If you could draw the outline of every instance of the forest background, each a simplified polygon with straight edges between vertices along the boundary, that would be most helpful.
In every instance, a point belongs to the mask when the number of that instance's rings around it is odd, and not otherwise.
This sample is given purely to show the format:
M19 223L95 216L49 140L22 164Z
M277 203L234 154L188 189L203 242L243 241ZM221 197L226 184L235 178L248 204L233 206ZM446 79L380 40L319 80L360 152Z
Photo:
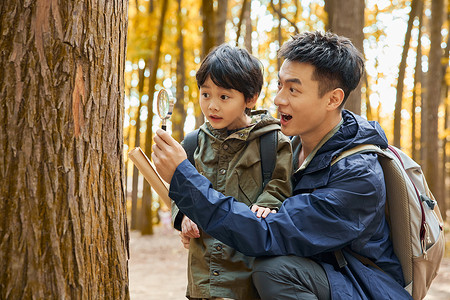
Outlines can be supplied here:
M153 226L167 220L167 211L128 159L128 150L140 145L150 157L153 133L161 122L155 114L154 95L163 87L171 90L177 101L168 129L177 140L204 122L199 109L195 73L202 59L211 48L224 42L246 48L262 61L265 69L265 83L257 107L267 109L276 116L276 110L272 103L276 90L277 73L281 63L276 55L279 46L297 32L308 30L328 30L350 38L366 58L366 75L345 106L368 119L380 122L388 136L389 142L401 148L422 165L429 184L446 218L449 206L450 166L449 92L450 4L448 0L345 0L170 0L52 0L16 1L0 0L0 198L0 299L123 299L129 298L129 228L143 236L153 234Z
M198 103L198 90L195 79L195 73L202 59L212 47L224 43L245 48L259 58L264 66L265 83L256 107L267 109L276 117L276 108L273 103L281 61L276 56L280 45L298 32L315 30L330 31L349 37L358 49L363 52L366 60L366 74L357 90L351 95L346 108L369 119L378 121L385 130L390 143L402 149L422 166L431 189L438 200L441 210L446 211L449 206L450 164L449 94L448 87L450 83L449 58L450 4L446 1L343 1L297 0L285 1L271 0L261 1L241 0L191 1L187 0L167 1L136 0L130 2L126 71L125 107L126 111L124 126L127 181L127 192L132 229L140 229L144 234L152 232L152 225L159 222L166 209L143 181L134 165L126 159L126 152L136 146L143 147L148 155L151 151L151 138L161 121L156 112L155 96L163 88L171 90L176 99L175 107L168 129L177 140L181 141L186 133L200 126L204 121Z

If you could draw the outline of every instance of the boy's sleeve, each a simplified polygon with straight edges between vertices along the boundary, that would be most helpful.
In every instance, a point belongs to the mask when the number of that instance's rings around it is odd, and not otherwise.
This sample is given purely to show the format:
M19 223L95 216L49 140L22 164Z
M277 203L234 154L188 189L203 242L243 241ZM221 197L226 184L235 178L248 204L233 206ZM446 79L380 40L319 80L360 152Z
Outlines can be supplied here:
M272 178L266 185L262 193L258 197L255 203L256 205L273 209L278 209L286 198L290 197L292 193L291 174L292 176L292 148L289 139L280 131L278 131L278 142L275 166L272 174Z

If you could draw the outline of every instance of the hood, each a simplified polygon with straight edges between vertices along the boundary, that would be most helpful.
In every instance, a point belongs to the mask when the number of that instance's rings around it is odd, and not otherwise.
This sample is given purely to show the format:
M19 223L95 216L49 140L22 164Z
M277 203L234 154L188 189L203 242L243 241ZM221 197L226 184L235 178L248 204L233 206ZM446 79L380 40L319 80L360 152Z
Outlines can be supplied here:
M333 158L337 156L345 150L353 148L358 145L365 144L371 144L376 145L384 149L389 145L385 134L378 122L372 121L368 121L360 116L353 113L347 110L343 110L342 113L343 122L339 129L317 152L304 174L314 172L330 165Z

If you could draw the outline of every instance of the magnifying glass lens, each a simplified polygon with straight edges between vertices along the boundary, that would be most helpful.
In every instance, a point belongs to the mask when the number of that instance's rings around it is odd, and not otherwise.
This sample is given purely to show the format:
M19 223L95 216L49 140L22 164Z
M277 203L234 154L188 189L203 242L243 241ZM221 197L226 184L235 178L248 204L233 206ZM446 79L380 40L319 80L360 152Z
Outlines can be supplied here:
M167 115L169 111L169 102L170 100L167 91L163 90L159 95L158 100L158 111L159 115L161 118L165 118Z

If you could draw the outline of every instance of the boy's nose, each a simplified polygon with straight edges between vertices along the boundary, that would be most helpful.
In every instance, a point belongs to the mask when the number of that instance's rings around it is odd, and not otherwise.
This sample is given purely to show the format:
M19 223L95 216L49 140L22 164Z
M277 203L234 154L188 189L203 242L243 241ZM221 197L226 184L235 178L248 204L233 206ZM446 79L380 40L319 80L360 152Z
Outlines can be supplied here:
M219 110L219 106L217 104L215 100L211 100L208 107L209 109L210 110L217 111Z

